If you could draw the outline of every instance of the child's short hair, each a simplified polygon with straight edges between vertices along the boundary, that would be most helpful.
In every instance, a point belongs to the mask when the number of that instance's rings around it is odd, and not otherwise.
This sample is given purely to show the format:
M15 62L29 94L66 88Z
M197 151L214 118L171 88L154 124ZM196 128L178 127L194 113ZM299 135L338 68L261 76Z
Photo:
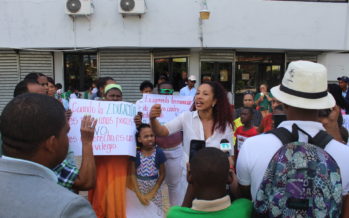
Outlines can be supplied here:
M140 84L140 91L143 91L144 89L149 87L150 88L153 90L154 86L153 85L150 81L146 80L144 81Z
M56 86L57 89L62 89L62 84L61 83L57 83Z
M243 107L241 111L246 109L246 111L247 109L252 116L253 114L253 108L251 107Z

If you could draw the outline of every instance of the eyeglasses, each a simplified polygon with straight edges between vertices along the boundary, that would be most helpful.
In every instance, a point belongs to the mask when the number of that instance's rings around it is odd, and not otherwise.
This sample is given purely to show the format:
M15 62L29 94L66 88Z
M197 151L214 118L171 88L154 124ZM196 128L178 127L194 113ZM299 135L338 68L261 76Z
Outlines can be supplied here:
M161 94L173 94L174 90L175 89L160 89L159 92Z

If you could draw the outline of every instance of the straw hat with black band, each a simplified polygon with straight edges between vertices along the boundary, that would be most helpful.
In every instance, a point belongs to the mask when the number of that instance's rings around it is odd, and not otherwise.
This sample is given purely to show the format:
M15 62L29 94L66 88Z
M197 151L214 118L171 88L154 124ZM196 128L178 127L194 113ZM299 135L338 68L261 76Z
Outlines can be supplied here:
M281 85L272 88L271 92L274 97L285 104L295 107L305 109L326 109L331 108L335 106L335 100L331 94L327 90L327 69L321 64L315 63L308 61L295 61L290 63L286 72L283 78Z

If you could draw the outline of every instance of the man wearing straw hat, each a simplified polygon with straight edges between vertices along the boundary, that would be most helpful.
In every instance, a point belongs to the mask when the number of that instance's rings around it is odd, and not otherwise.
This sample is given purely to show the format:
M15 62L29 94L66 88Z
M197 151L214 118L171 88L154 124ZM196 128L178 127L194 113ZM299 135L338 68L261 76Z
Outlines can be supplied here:
M307 61L296 61L290 63L288 68L283 78L281 85L272 88L271 93L275 98L285 104L285 109L288 120L281 123L278 127L283 127L291 132L294 124L298 125L298 141L303 142L308 142L308 138L307 134L313 137L321 130L325 130L324 126L319 122L318 110L334 108L331 113L338 113L338 109L335 108L335 101L332 95L327 92L327 70L323 65ZM237 163L237 175L242 195L250 197L255 201L257 192L269 163L273 156L283 144L274 134L262 134L246 140L240 151ZM338 125L331 125L328 123L326 131L335 138L328 142L324 150L331 155L335 160L340 168L342 183L342 194L345 198L349 191L349 148L340 142ZM336 118L330 121L336 123Z

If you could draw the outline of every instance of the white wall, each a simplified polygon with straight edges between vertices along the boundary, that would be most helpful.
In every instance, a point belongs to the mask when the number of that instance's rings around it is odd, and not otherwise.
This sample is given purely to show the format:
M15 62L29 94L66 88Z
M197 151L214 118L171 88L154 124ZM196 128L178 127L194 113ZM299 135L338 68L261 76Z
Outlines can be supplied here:
M64 90L64 59L63 52L54 52L54 75L55 83L61 83Z
M328 71L328 80L331 81L337 81L337 78L343 76L349 76L349 54L333 53L328 53L324 54L318 56L318 62L326 66Z
M201 0L145 0L149 10L142 18L134 17L123 18L118 12L118 0L94 0L95 12L89 20L84 17L80 17L75 20L75 29L72 19L64 13L66 0L0 0L0 48L63 48L86 47L185 47L192 48L201 47L198 15L201 8ZM203 46L211 48L246 48L287 49L331 50L349 50L348 33L348 4L340 3L281 2L277 1L253 0L207 0L211 15L210 19L203 22Z

